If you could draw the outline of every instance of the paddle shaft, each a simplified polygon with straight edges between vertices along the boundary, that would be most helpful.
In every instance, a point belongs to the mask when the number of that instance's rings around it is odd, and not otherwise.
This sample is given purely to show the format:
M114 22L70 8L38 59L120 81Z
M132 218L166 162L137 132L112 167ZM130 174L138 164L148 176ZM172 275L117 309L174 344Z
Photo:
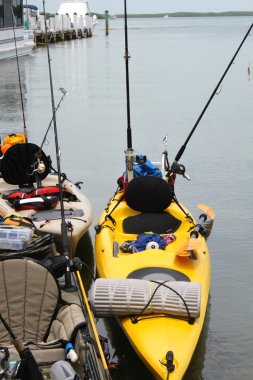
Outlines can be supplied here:
M243 45L253 27L253 23L252 23L235 53L228 65L220 80L219 81L210 97L205 106L194 125L191 131L183 145L181 147L174 160L174 163L177 163L182 156L184 152L189 141L197 127L202 118L211 102L222 82L228 72L241 48Z
M82 295L85 305L90 321L95 340L97 345L101 360L104 368L107 375L108 380L111 380L111 378L104 354L100 341L99 337L92 312L90 308L88 300L81 277L80 273L78 270L76 273L81 291Z

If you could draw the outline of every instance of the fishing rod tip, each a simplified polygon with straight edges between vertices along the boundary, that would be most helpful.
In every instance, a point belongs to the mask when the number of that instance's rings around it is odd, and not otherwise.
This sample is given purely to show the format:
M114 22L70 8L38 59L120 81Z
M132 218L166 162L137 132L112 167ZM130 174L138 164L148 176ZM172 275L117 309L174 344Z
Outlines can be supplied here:
M61 88L60 86L59 91L61 91L63 95L67 95L68 94L66 90L62 87Z

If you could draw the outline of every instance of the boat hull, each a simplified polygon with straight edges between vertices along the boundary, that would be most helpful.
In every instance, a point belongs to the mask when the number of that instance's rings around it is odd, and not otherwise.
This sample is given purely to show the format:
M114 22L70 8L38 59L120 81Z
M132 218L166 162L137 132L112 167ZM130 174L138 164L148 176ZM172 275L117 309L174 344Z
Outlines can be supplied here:
M16 58L16 46L17 48L17 53L19 57L31 54L33 49L35 45L33 41L33 35L32 31L25 31L23 27L15 27L16 42L15 46L15 39L13 33L13 28L8 28L0 29L0 60L5 60L9 59Z

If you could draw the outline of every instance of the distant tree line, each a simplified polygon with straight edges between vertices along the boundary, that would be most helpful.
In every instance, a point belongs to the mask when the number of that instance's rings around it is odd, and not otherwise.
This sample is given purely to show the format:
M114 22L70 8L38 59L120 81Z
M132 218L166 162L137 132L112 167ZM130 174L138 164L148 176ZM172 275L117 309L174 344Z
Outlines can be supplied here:
M131 18L156 18L165 17L163 16L167 15L170 17L222 17L229 16L227 17L236 16L253 16L253 11L229 11L225 12L208 12L204 13L194 12L182 12L168 13L146 14L129 14L128 17ZM96 14L98 19L104 19L106 15L102 14L94 13ZM115 16L118 18L122 18L125 16L121 14L119 14Z

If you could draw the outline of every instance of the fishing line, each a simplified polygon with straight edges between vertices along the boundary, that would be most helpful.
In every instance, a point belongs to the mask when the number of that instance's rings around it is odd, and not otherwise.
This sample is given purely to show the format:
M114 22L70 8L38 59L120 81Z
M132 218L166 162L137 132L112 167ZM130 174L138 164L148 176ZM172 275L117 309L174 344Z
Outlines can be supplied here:
M23 126L24 134L26 142L28 142L27 133L26 122L24 110L24 104L22 90L21 80L19 63L19 59L18 54L16 37L15 28L17 26L16 21L15 14L14 16L13 6L10 5L12 16L12 23L14 39L15 46L15 50L17 65L18 75L19 83L20 95L22 112L23 120Z
M228 65L220 80L219 81L210 97L201 113L198 118L191 131L183 145L181 147L176 156L172 165L172 171L174 165L174 169L182 156L185 150L187 145L198 125L206 111L211 102L213 98L216 94L221 85L222 82L228 72L241 48L243 45L253 27L253 23L252 23L235 53Z

